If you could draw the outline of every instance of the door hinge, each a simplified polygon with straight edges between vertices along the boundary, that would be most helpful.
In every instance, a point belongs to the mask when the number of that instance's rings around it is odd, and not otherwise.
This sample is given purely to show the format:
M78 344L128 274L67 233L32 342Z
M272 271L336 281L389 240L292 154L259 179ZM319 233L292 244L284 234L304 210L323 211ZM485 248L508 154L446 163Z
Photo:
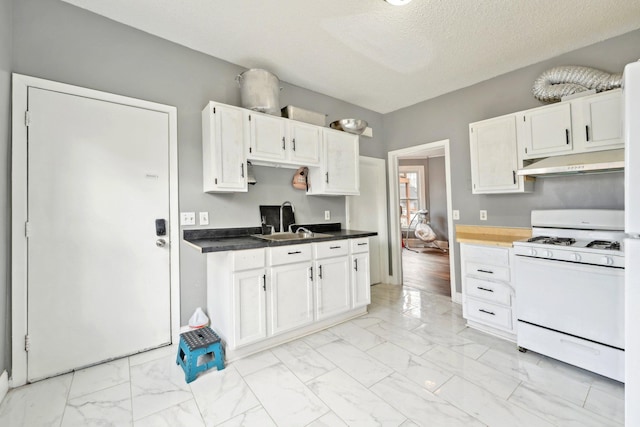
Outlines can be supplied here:
M29 127L31 123L31 118L30 113L29 111L25 111L25 126Z
M31 236L31 227L29 221L26 221L25 224L25 237L27 237L27 238Z
M26 352L29 352L30 348L30 338L28 334L26 335L25 336L25 347L24 347Z

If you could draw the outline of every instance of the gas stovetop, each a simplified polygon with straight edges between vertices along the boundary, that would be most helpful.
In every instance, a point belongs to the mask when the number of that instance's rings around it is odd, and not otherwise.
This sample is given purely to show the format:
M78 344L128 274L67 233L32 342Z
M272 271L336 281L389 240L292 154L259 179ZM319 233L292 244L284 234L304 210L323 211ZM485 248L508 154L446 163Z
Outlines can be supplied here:
M624 248L621 243L624 238L624 227L622 211L588 210L551 210L549 211L532 211L532 238L525 241L514 242L514 251L515 255L548 259L552 260L612 267L624 268Z

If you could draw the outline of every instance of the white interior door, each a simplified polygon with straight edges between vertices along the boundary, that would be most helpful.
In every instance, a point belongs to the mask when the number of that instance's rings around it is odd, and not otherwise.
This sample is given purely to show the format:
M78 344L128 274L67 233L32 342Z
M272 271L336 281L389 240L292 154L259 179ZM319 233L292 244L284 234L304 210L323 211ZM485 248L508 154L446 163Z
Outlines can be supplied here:
M158 346L171 343L171 320L169 230L169 120L167 113L37 88L29 88L28 106L30 118L28 130L28 330L29 346L27 360L29 381L42 378ZM157 247L155 219L165 219L167 226L166 247Z
M366 231L377 231L378 235L370 238L370 274L371 284L379 283L385 281L388 270L387 225L386 171L384 159L379 159L360 156L360 196L346 196L347 216L347 228Z

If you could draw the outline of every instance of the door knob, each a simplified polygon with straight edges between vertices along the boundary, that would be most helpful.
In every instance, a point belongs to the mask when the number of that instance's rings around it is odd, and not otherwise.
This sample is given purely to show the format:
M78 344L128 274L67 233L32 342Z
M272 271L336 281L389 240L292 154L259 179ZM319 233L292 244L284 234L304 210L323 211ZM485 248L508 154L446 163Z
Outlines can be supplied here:
M156 244L157 247L162 247L166 246L166 240L164 239L157 239Z

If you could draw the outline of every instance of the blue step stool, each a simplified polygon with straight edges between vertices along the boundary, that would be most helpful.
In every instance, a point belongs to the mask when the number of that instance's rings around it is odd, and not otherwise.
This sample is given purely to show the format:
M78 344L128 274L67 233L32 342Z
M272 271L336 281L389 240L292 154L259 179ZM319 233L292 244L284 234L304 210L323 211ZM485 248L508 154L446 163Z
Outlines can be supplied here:
M180 339L176 363L180 365L185 372L185 379L187 383L192 382L196 377L198 373L217 365L217 370L224 370L224 352L221 343L220 337L209 327L205 327L199 329L187 332L180 335ZM211 361L198 365L198 357L212 353L213 357Z

